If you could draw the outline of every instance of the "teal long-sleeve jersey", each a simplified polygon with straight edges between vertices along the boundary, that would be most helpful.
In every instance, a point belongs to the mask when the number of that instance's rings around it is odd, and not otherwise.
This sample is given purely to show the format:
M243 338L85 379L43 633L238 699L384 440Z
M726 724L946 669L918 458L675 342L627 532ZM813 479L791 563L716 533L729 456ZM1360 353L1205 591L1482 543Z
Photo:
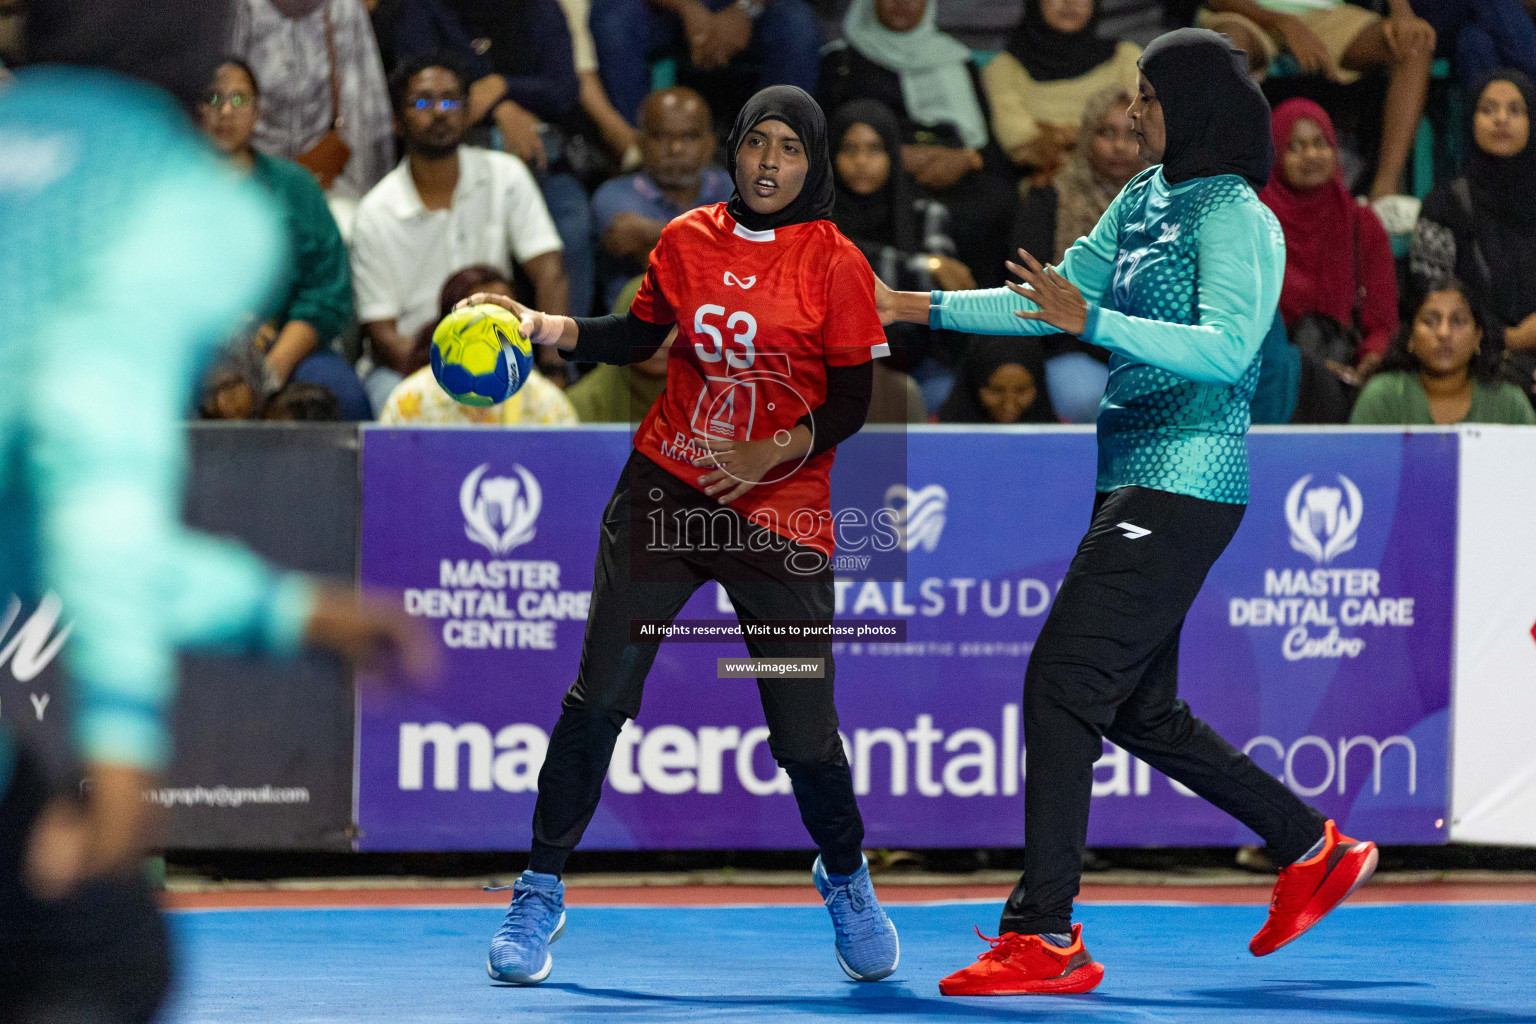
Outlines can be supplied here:
M1246 503L1248 496L1247 430L1250 424L1249 408L1259 375L1259 352L1278 305L1285 264L1284 237L1278 221L1242 178L1229 175L1194 179L1171 187L1156 166L1128 182L1092 231L1069 249L1056 270L1080 289L1090 306L1083 339L1111 351L1110 376L1098 415L1098 492L1134 485L1228 503ZM1036 306L1005 288L964 292L934 292L930 323L935 327L982 334L1050 334L1057 328L1012 315Z
M175 653L181 646L280 653L296 650L313 602L312 586L299 576L279 573L238 544L185 530L179 522L185 465L184 420L197 379L220 341L234 330L243 311L258 307L283 251L277 216L254 186L238 181L198 140L182 113L160 94L105 73L39 68L0 88L0 398L0 600L57 594L71 626L64 657L72 682L76 747L84 760L158 770L168 758L167 705L174 691ZM4 793L13 753L0 731L0 793Z

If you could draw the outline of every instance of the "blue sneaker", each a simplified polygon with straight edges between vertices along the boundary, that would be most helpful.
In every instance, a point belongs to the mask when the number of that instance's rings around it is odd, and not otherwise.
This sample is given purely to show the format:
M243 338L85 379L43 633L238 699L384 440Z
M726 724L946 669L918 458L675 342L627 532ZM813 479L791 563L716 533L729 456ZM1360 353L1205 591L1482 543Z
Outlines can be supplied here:
M512 887L513 897L505 918L492 940L487 965L489 976L496 981L520 985L530 985L542 982L552 970L552 958L548 947L563 934L566 922L563 900L564 884L555 876L525 870Z
M818 855L813 868L813 880L831 916L836 936L835 949L838 962L847 975L857 981L877 981L893 974L899 962L899 942L896 930L877 899L869 874L867 858L863 859L857 872L834 883Z

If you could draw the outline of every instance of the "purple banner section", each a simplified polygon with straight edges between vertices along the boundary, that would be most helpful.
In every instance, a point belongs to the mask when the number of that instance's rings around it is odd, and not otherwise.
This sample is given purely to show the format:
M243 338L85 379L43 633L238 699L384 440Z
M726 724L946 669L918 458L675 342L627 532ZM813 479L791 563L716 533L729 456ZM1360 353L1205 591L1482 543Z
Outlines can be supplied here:
M1181 643L1181 696L1226 737L1353 834L1393 843L1444 843L1458 439L1453 435L1338 432L1254 434L1252 496L1243 525L1188 616ZM582 429L533 431L368 429L364 436L362 582L403 591L406 610L427 620L443 645L443 683L426 696L363 695L359 711L357 812L363 850L519 849L528 845L537 773L562 694L577 672L600 516L630 449L626 430ZM892 459L860 456L889 440L861 435L839 447L832 497L876 494L892 512L903 577L875 576L840 546L838 617L905 621L904 642L834 644L839 715L871 846L957 847L1022 845L1022 736L1019 708L1026 660L1090 514L1095 461L1094 437L1086 432L915 429L906 437L905 479L888 479ZM717 658L746 656L741 641L663 645L648 680L642 712L621 736L586 849L808 847L785 775L771 761L755 685L716 677ZM1253 833L1109 743L1096 770L1091 845L1233 845L1254 841ZM679 617L728 620L733 616L717 585L705 583Z

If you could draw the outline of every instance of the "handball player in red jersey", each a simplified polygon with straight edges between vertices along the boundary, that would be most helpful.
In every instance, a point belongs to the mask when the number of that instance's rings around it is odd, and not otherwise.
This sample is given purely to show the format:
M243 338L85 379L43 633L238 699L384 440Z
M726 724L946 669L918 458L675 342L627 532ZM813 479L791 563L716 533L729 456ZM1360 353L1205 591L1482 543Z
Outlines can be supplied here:
M665 390L638 426L634 450L602 515L593 591L577 678L565 696L540 774L529 867L514 884L511 906L491 945L487 969L494 979L515 984L538 984L553 967L549 946L565 929L561 871L594 813L619 731L639 711L643 686L658 646L632 637L632 621L671 621L698 587L711 579L722 585L742 621L792 620L830 622L834 608L829 473L836 444L861 428L871 399L872 359L887 352L870 268L861 253L829 221L834 194L824 114L808 93L780 85L760 92L742 110L728 139L736 190L729 202L692 210L668 224L651 256L646 276L627 316L581 319L548 315L484 295L521 315L522 330L534 343L558 345L573 360L625 364L643 361L658 350L675 327ZM812 877L833 919L837 960L851 978L870 982L891 975L900 959L896 931L876 899L862 852L863 826L838 729L830 642L747 640L752 657L822 658L822 678L758 677L772 755L789 777L804 824L819 850Z

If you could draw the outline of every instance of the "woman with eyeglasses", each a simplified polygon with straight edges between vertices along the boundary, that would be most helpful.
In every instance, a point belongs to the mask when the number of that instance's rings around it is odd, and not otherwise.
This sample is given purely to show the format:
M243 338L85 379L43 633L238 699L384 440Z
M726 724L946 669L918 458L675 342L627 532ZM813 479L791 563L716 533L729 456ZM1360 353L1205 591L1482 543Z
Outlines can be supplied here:
M250 67L238 58L228 57L219 65L200 105L201 130L239 172L247 174L269 194L281 211L290 253L266 308L252 311L258 325L254 341L264 355L267 393L273 393L293 379L323 385L336 396L343 420L372 419L367 396L352 366L327 346L348 327L353 314L351 282L346 249L324 196L310 172L296 163L261 153L251 144L260 109L260 88Z

